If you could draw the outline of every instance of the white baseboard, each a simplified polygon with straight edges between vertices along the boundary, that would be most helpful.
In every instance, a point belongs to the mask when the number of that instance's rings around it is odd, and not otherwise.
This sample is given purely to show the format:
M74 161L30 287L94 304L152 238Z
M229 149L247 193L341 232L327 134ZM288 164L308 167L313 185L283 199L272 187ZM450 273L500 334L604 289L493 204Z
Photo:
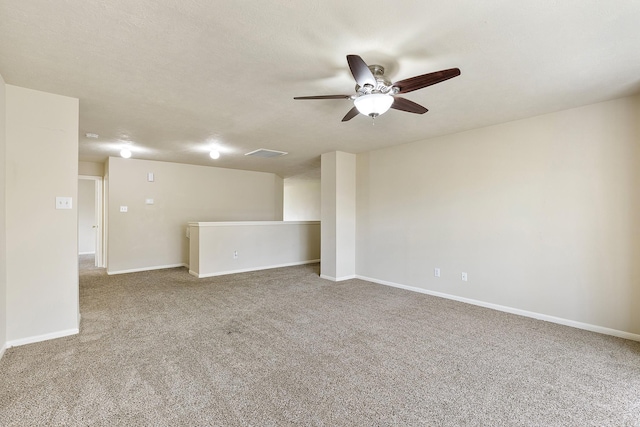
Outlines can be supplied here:
M79 333L79 328L73 328L75 329L70 329L51 333L35 336L14 340L8 341L6 344L6 348L9 348L39 342L54 339L77 334Z
M7 348L7 344L5 342L2 347L0 349L0 358L1 360Z
M188 267L188 265L184 263L180 263L178 264L174 264L158 266L147 267L132 269L113 271L107 271L107 275L113 275L130 273L139 272L150 271L154 270L174 268L183 267Z
M352 275L339 277L335 277L322 274L321 273L320 278L336 282L348 280L353 279L358 277L356 275Z
M95 255L95 252L79 252L78 255Z
M403 289L448 299L505 312L567 326L622 338L640 342L640 335L628 332L590 324L543 314L500 305L448 294L400 284L383 280L380 280L364 276L357 275L358 279L384 285Z
M234 274L247 272L264 270L278 268L288 267L315 263L320 262L320 259L315 259L313 260L309 260L283 264L267 266L253 267L242 269L225 271L212 273L200 274L190 269L188 273L198 278L203 278Z

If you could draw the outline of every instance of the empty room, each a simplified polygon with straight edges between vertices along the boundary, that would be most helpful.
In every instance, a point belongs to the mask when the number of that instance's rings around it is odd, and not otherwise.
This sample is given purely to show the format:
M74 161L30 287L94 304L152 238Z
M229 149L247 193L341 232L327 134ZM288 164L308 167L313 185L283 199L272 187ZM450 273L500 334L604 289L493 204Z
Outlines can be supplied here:
M287 426L640 426L640 48L640 4L636 1L362 1L84 1L0 1L0 426Z

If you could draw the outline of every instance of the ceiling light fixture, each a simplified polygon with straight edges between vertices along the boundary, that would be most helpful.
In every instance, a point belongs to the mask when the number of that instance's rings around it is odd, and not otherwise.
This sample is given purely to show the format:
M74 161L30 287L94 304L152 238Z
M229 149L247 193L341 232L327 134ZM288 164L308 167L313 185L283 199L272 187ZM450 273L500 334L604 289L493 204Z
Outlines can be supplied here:
M126 158L130 158L132 154L132 153L129 149L123 148L120 152L121 157Z
M354 101L354 105L361 114L374 118L388 111L395 100L391 95L380 93L372 93L359 96Z
M214 150L213 149L210 153L210 157L215 160L220 158L220 153L218 151Z

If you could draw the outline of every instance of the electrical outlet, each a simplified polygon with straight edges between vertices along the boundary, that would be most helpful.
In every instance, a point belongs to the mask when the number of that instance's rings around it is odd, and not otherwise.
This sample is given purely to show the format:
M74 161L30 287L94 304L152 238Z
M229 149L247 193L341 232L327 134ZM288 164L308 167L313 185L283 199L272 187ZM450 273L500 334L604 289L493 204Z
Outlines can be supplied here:
M128 212L128 207L126 206L120 206L120 212L124 212L122 213Z
M468 276L466 272L462 272L461 275L462 282L463 281L468 281Z
M236 249L233 253L233 259L237 259L238 257L238 252Z
M72 209L72 198L70 197L56 197L56 209Z
M440 268L434 268L434 277L441 277L441 275Z

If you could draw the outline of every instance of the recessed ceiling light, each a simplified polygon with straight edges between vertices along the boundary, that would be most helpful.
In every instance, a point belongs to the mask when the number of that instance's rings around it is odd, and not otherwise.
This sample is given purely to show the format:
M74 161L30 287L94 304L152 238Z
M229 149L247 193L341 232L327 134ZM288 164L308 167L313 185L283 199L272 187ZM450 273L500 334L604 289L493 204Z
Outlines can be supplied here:
M217 151L214 150L210 152L210 157L215 160L220 158L220 153Z
M96 139L100 136L99 135L95 133L87 133L85 135L87 138L91 138Z
M125 148L120 151L120 153L121 157L126 158L130 158L132 154L133 153L129 150Z

